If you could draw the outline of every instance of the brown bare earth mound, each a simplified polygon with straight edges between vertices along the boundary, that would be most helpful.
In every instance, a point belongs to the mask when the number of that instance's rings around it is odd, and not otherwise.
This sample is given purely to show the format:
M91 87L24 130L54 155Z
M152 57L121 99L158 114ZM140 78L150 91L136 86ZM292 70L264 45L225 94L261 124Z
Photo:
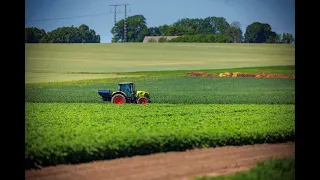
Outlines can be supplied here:
M210 77L242 77L259 78L287 78L294 79L295 77L295 75L291 75L277 74L269 74L264 72L257 74L246 73L238 72L227 72L221 73L218 75L214 73L196 72L190 72L185 75L189 76L193 76Z
M277 74L270 74L263 72L258 74L254 77L259 78L287 78L294 79L295 77L295 75L291 75Z
M178 152L160 153L152 155L141 156L137 156L130 158L123 158L111 160L94 162L75 165L61 165L43 168L39 170L25 170L25 180L109 180L160 180L191 180L195 177L204 176L217 176L235 173L235 172L246 171L253 167L257 162L266 160L270 158L279 158L293 156L295 152L295 142L286 142L288 143L270 144L261 144L242 146L235 146L212 148L198 149L182 152Z
M217 74L213 73L198 72L191 72L186 74L188 75L186 76L195 76L210 77L217 77Z

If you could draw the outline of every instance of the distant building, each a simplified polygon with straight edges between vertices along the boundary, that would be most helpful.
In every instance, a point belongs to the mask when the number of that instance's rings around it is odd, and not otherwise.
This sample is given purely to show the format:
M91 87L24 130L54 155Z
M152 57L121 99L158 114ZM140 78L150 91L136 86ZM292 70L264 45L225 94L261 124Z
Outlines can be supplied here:
M157 41L162 37L168 39L166 40L170 40L181 36L145 36L143 42L143 43L147 43L151 41L159 42Z

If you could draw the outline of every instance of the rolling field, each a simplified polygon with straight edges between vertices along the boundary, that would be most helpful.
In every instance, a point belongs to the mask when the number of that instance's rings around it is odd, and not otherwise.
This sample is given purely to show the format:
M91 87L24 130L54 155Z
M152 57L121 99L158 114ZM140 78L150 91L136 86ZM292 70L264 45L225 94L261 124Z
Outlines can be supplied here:
M26 110L25 127L26 133L25 150L26 169L41 166L69 163L77 163L160 152L179 151L195 148L264 143L275 143L294 140L295 132L295 79L249 78L233 78L191 77L185 76L187 72L198 71L215 73L228 72L240 72L257 73L264 72L290 75L295 74L294 57L294 45L242 44L129 44L26 44L26 91L25 100ZM136 89L150 92L152 103L144 105L127 104L118 106L102 101L96 90L101 89L117 90L117 83L132 80L136 85Z
M75 73L60 73L54 72L56 73L48 72L26 72L25 75L25 82L31 83L48 82L53 82L70 81L74 81L86 79L96 79L115 78L132 77L138 77L138 75L123 75L109 74L111 73L105 74L99 74Z
M128 43L126 44L26 44L25 49L26 77L26 82L43 82L35 74L46 77L43 81L61 81L63 74L72 73L79 73L88 75L81 78L87 79L91 76L95 77L97 73L125 72L142 71L186 70L209 69L217 69L265 66L272 66L295 65L295 45L277 44L213 44L181 43L165 44L157 43ZM43 73L56 73L57 75L51 75L47 76Z

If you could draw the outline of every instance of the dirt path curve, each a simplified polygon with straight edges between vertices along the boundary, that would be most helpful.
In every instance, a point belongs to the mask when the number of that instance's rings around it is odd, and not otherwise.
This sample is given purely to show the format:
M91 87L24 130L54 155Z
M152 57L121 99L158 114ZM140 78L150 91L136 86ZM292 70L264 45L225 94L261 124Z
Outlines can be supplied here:
M117 180L190 180L194 177L205 175L215 176L234 173L241 171L245 171L249 169L258 162L271 157L278 158L294 155L295 144L291 141L286 143L253 145L243 146L235 146L201 149L197 149L184 152L173 152L142 156L137 156L130 158L123 158L105 161L99 161L75 165L62 165L43 168L40 170L31 170L25 171L25 180L109 180L107 179Z

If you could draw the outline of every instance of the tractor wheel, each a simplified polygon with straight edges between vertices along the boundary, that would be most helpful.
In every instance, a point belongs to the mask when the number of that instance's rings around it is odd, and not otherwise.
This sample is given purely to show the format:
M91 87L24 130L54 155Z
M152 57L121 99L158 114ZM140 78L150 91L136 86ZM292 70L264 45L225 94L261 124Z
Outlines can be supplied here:
M113 96L111 100L112 103L117 104L122 104L126 103L126 98L121 94L117 94Z
M142 97L137 100L137 104L147 104L148 100L147 98L143 97Z

